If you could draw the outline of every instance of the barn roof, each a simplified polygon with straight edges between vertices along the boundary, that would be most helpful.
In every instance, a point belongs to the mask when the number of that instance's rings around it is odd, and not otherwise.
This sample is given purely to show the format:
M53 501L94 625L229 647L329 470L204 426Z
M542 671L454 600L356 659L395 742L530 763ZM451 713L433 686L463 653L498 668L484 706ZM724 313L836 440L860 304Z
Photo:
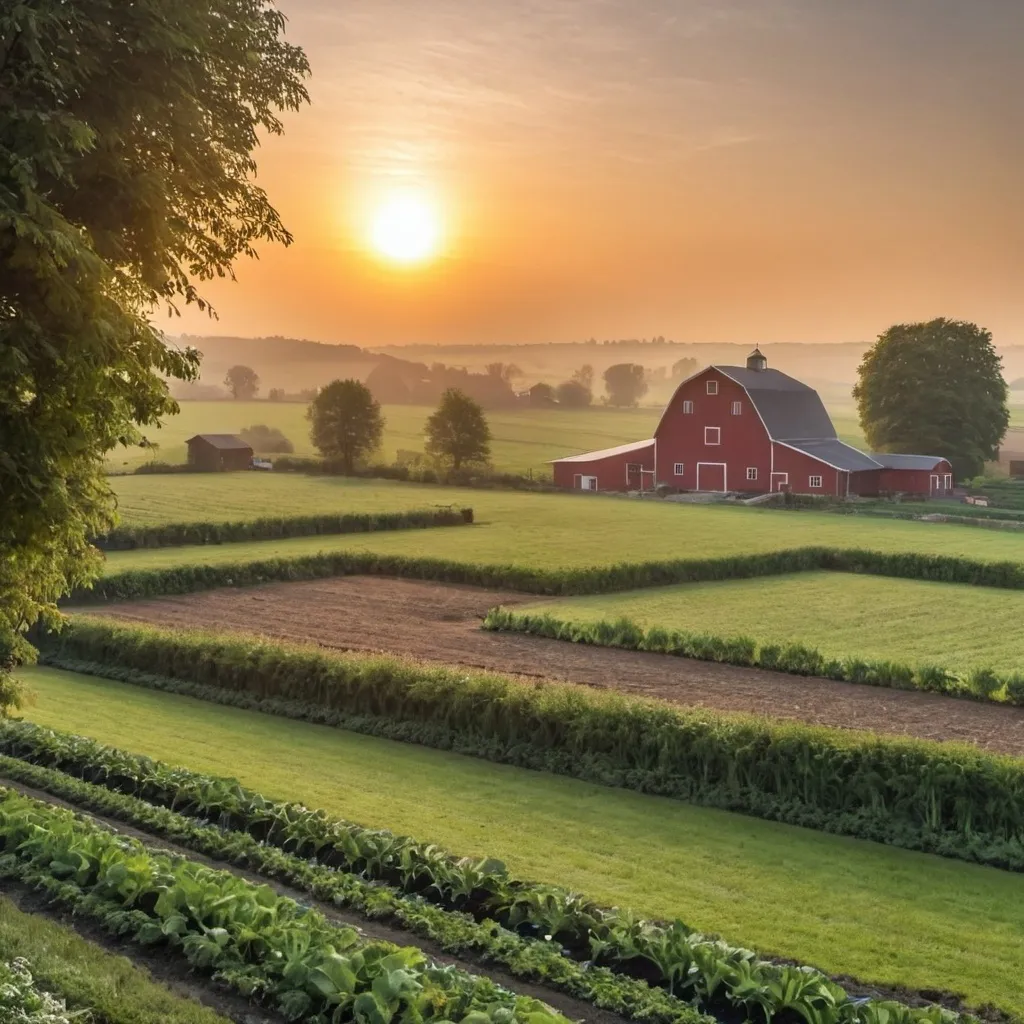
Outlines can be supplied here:
M549 463L562 462L572 462L577 463L594 461L605 458L626 454L653 446L654 438L617 446L601 450L593 451L549 461Z
M884 468L899 470L933 470L946 460L941 457L886 453L872 453L871 458Z
M713 367L739 384L746 390L772 439L779 441L796 441L812 439L835 439L837 435L831 420L817 392L807 385L775 369L753 370L736 366Z
M190 444L195 441L200 440L219 450L233 450L246 449L251 450L251 446L240 438L234 435L224 434L199 434L189 439L186 443Z
M790 447L803 452L839 470L854 472L880 469L880 463L876 461L874 456L869 456L855 448L835 438L824 438L826 439L780 442Z

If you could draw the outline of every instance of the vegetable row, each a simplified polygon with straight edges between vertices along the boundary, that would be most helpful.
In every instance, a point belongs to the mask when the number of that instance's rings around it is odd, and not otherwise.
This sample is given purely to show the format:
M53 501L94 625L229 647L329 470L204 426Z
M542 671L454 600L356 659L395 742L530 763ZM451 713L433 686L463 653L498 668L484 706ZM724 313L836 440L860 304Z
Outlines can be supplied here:
M108 931L146 945L165 945L181 953L191 965L247 996L274 1007L289 1020L386 1024L394 1019L422 1021L456 1021L465 1024L556 1024L564 1019L538 1001L513 995L483 978L430 964L419 949L363 940L355 929L335 927L316 911L276 894L268 885L256 886L230 873L155 851L65 811L7 790L0 790L0 876L15 878L44 892L50 899L100 923Z
M269 540L308 536L360 533L468 524L473 522L473 509L438 508L432 509L374 513L353 513L259 518L251 520L230 522L207 521L119 527L93 541L94 545L104 551L119 551L148 548Z
M826 570L1024 590L1024 562L989 562L955 556L881 552L857 549L805 547L773 552L704 559L686 559L576 568L534 568L518 565L480 564L464 561L356 551L323 552L302 557L242 561L212 565L192 564L160 569L128 570L103 576L88 589L76 591L70 599L77 604L185 593L218 587L252 585L273 580L304 580L354 574L377 574L508 589L537 594L576 595L615 592L662 585L747 578L815 570Z
M19 723L7 730L19 735L12 746L33 762L54 764L62 770L203 821L217 822L222 828L305 858L315 858L315 870L273 861L291 880L322 885L324 870L333 871L338 882L348 875L391 888L390 912L395 915L397 892L459 912L484 925L535 939L529 950L550 942L565 951L555 954L653 981L672 994L693 1001L716 1016L740 1006L748 1015L757 1009L769 1018L783 1010L793 1010L815 1024L899 1021L949 1021L954 1016L937 1007L916 1011L898 1004L850 999L841 987L813 968L770 963L746 950L689 930L682 922L660 923L644 920L625 910L602 907L583 896L551 885L536 885L512 878L501 861L460 859L439 848L381 830L369 830L296 804L271 801L235 782L198 774L102 746L93 741ZM196 832L165 816L160 827L198 842ZM243 847L252 857L252 846L234 836L219 841L235 857ZM119 803L120 812L152 819L152 815L135 804ZM219 845L207 835L202 838L208 849ZM79 792L93 802L97 795Z
M971 747L724 715L565 684L534 685L493 673L470 673L381 656L335 654L240 638L127 627L92 619L73 620L45 651L44 661L133 683L513 764L833 832L1016 870L1024 870L1024 762Z
M657 627L646 629L627 618L581 622L562 620L548 614L531 614L500 607L491 610L485 618L483 629L534 635L576 643L658 653L706 661L761 668L774 671L891 688L935 692L952 696L1024 706L1024 672L1004 674L982 666L961 674L937 665L910 665L891 661L828 657L815 648L797 642L784 645L760 643L747 636L726 637Z
M23 958L19 957L9 961L0 960L0 1020L12 1024L69 1024L73 1021L88 1024L88 1013L83 1011L73 1012L68 1011L63 1000L58 999L37 986L31 972L31 965Z

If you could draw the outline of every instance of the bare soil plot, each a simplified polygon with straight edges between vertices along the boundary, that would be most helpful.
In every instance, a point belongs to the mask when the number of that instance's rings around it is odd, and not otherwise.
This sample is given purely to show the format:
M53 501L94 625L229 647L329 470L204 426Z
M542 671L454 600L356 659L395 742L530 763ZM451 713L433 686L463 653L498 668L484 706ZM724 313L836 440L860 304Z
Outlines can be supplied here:
M338 650L387 651L427 660L584 684L667 700L688 706L745 712L823 725L972 743L991 750L1024 757L1024 709L960 700L932 694L899 691L681 659L662 655L583 646L522 635L484 633L478 625L488 609L498 604L537 603L533 596L468 587L372 577L345 577L327 580L214 591L90 608L87 613L142 623L250 633Z

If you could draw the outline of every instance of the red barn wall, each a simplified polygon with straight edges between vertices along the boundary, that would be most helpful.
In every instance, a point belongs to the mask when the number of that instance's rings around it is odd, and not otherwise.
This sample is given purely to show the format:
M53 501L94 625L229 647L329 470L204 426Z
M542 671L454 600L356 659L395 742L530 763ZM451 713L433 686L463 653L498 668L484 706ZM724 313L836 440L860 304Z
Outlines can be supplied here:
M654 443L648 447L621 454L588 461L557 461L553 463L553 475L555 486L572 489L577 487L576 477L580 475L597 476L599 491L623 491L640 486L637 482L627 482L627 466L637 464L649 471L654 470ZM644 484L650 487L650 478Z
M819 494L829 496L846 495L846 474L804 453L780 443L775 443L774 473L788 473L788 489L795 494ZM810 488L809 479L811 475L822 476L822 488Z
M698 490L698 463L726 463L725 487L729 490L757 493L768 491L771 471L772 444L757 412L743 388L714 368L710 367L679 386L668 405L656 432L657 481L682 490ZM717 427L721 430L721 444L706 445L704 427ZM718 395L707 395L708 380L718 381ZM758 480L747 481L747 467L757 468ZM705 489L709 489L712 472L709 468L702 476ZM732 415L731 408L734 401L742 402L740 415ZM693 401L693 414L683 413L684 401ZM683 463L683 475L676 475L674 470L676 463Z

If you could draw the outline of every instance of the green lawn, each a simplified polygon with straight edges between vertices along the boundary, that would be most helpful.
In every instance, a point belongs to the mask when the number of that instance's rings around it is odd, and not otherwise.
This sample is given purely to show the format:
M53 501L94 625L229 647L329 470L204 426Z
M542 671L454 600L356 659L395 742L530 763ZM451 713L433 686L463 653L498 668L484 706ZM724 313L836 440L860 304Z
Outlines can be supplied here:
M617 410L600 407L585 410L535 409L497 410L485 413L493 435L492 462L500 471L550 473L548 461L563 456L650 438L663 412L661 405L633 410ZM198 433L235 433L247 426L261 423L280 428L293 444L297 455L313 456L305 405L296 403L214 401L210 402L182 402L180 414L169 418L161 429L147 431L147 437L159 446L155 451L138 448L111 451L106 462L110 472L125 473L152 459L175 463L186 461L186 439ZM433 407L396 405L382 407L386 422L381 457L391 463L399 450L423 451L423 426ZM834 424L844 440L856 445L864 443L855 416L844 407Z
M875 981L963 992L972 1003L992 1002L1015 1012L1024 1012L1024 974L1020 970L1021 938L1024 933L1024 876L913 853L435 751L225 707L54 670L36 669L24 672L37 697L28 718L202 771L231 776L273 797L295 799L362 823L436 842L467 855L501 857L522 877L567 885L607 903L629 906L649 916L676 917L734 941Z
M813 544L960 555L993 560L1024 560L1024 535L975 527L739 507L693 505L582 494L548 494L435 487L387 481L246 473L123 477L113 481L126 523L225 519L335 511L376 511L428 507L439 504L472 505L479 523L471 528L303 538L279 541L110 553L107 570L259 558L337 549L366 550L538 567L577 566L672 558L696 558L771 550Z
M654 588L620 594L579 597L538 605L535 609L572 622L627 617L646 627L656 626L729 636L745 635L764 642L800 642L816 646L826 655L884 659L913 664L933 663L956 669L984 666L1007 672L1024 667L1018 631L1024 616L1024 592L827 572L815 572L764 578Z
M492 433L492 462L497 470L522 473L529 471L551 475L547 461L567 455L644 439L651 436L661 416L661 408L626 410L596 408L587 410L523 409L487 412L487 417ZM155 454L146 448L118 449L108 454L108 471L123 474L152 459L175 463L187 461L186 439L198 433L235 433L256 423L278 427L294 445L296 455L311 457L317 455L310 441L305 404L291 403L215 401L181 403L181 413L168 419L161 429L148 431L147 437L158 444ZM425 423L433 407L396 405L383 407L385 430L380 459L392 463L400 449L423 452Z

